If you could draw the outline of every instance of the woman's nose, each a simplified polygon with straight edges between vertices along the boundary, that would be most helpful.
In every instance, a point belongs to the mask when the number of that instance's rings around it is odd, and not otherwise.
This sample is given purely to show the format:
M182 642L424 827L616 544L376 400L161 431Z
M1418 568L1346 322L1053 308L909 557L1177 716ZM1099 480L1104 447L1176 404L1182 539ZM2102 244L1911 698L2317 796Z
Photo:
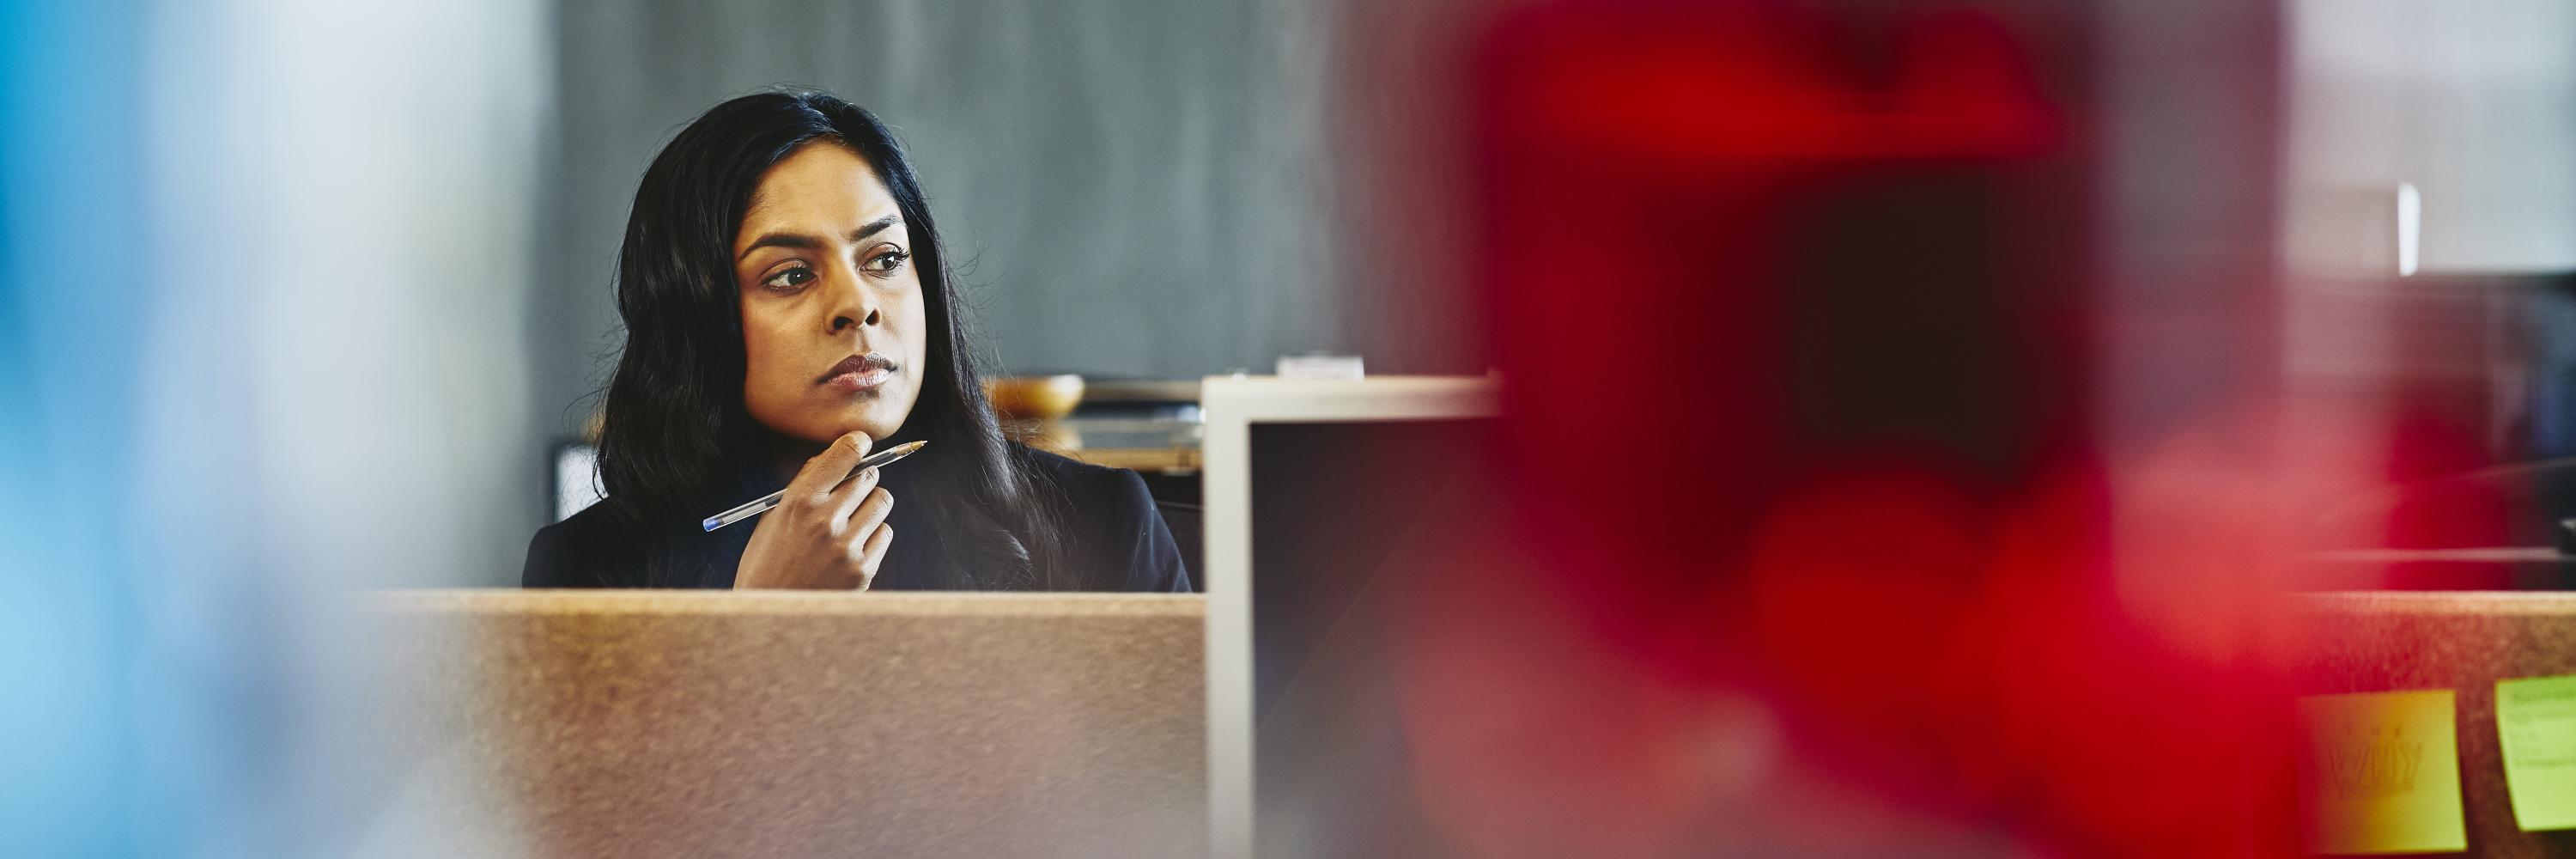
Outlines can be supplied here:
M875 326L879 324L879 313L877 309L870 307L864 309L864 314L856 317L848 313L836 313L832 320L830 328L832 333L840 333L855 325Z
M836 299L829 325L829 333L839 334L854 326L874 327L880 324L880 313L875 301L856 271L846 268L834 275Z

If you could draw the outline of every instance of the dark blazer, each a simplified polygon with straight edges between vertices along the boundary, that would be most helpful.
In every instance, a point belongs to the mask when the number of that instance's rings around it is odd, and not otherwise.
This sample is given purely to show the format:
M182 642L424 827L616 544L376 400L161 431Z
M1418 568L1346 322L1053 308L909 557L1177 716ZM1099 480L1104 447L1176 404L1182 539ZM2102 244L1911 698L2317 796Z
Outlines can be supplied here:
M1068 503L1063 528L1066 558L1084 591L1188 592L1194 589L1172 537L1139 476L1132 471L1101 467L1014 445L1014 450L1035 472L1031 478L1060 485ZM525 588L730 588L741 556L757 524L757 519L703 533L693 521L672 523L668 551L676 553L678 581L645 582L645 549L618 531L600 504L539 530L531 541L523 572ZM945 538L903 501L917 470L898 464L883 468L880 480L897 501L887 520L895 534L871 590L921 590L942 586L923 573L931 559L943 556ZM707 514L780 488L784 483L773 476L747 478L738 491L708 505Z

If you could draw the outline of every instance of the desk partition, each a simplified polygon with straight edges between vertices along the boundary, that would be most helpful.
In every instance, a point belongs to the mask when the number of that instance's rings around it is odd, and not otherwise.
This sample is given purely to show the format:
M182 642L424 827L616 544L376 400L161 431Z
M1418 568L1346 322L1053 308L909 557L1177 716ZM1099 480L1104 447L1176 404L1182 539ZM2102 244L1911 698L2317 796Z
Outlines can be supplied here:
M1202 601L1197 596L454 591L377 594L362 608L386 645L386 671L401 673L384 713L394 741L388 775L398 814L438 823L461 851L555 857L858 856L1205 856L1208 848Z
M2457 802L2468 854L2495 857L2576 855L2576 829L2525 831L2517 817L2499 742L2497 681L2576 674L2576 594L2498 592L2319 594L2305 598L2304 692L2314 696L2396 692L2448 693L2454 703L2458 796L2427 797L2427 803ZM2429 785L2439 775L2435 767L2395 768L2378 766L2383 757L2346 754L2364 789L2391 787L2379 774L2395 773ZM2450 757L2433 748L2419 760L2443 763ZM2401 736L2392 748L2418 751ZM2310 791L2332 791L2339 786L2326 783ZM2318 742L2313 725L2303 741ZM2555 731L2565 725L2540 726Z

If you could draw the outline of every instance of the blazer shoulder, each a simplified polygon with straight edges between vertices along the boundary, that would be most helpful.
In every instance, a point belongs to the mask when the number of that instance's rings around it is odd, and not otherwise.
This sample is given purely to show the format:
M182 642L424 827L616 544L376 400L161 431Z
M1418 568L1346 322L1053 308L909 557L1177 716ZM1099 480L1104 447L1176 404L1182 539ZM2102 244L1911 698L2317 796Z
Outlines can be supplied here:
M619 542L616 537L617 530L603 504L595 504L562 521L540 528L531 539L522 574L522 586L528 588L592 588L612 586L603 575L605 557Z
M1084 589L1110 591L1191 592L1193 588L1170 529L1142 476L1131 470L1086 463L1030 447L1023 452L1031 471L1056 485L1067 508L1065 520L1071 560L1081 566Z
M1014 443L1015 450L1031 472L1053 482L1072 495L1126 495L1131 489L1150 505L1150 494L1146 493L1142 478L1131 470L1098 465L1077 460L1053 452Z

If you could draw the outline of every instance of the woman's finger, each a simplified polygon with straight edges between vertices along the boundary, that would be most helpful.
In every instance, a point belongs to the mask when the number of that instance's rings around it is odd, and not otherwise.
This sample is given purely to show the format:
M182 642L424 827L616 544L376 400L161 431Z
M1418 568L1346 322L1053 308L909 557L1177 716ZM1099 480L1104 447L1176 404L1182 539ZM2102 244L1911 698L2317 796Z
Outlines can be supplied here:
M864 432L854 431L837 439L821 453L810 459L791 480L784 496L785 501L817 501L825 498L841 484L850 471L872 449L872 441Z
M851 534L873 536L869 529L882 523L890 512L893 501L890 492L879 486L867 492L862 501L855 505L846 522Z
M851 522L855 513L879 487L879 469L872 467L863 470L831 493L830 521L837 529L842 523Z
M882 563L886 550L892 539L893 531L890 525L881 523L876 526L862 546L861 565L865 578L872 578Z

